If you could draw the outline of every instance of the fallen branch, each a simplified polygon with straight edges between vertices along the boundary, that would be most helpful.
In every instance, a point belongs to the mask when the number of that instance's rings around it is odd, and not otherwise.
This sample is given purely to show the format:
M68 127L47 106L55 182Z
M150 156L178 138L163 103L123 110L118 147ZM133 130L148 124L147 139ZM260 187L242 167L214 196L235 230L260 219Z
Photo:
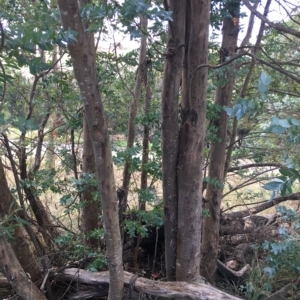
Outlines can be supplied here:
M300 275L293 283L289 283L289 284L285 286L281 289L273 294L264 300L282 300L286 299L287 296L291 290L295 288L299 288L300 286Z
M254 163L252 164L243 165L239 166L231 167L228 169L228 172L231 172L238 171L251 168L266 167L278 167L278 168L282 167L282 164L278 163Z
M299 200L300 198L300 193L296 193L289 195L275 198L254 207L236 212L223 214L224 217L233 219L236 218L241 218L255 214L256 214L267 209L272 207L282 202L290 200Z
M155 281L140 277L135 280L133 289L137 292L149 294L154 296L166 298L200 300L213 300L217 299L224 300L236 300L240 298L227 294L207 284L203 283L170 282ZM82 284L97 286L105 284L109 284L109 275L108 271L91 273L82 269L71 268L69 269L65 269L52 275L56 281L66 281L71 282L71 281ZM130 284L130 280L134 274L128 272L124 272L124 283L128 288Z
M32 282L28 276L24 271L16 257L11 247L3 236L0 236L0 269L3 274L6 278L12 287L16 292L18 296L25 300L36 299L42 300L46 300L45 296Z
M219 260L217 260L218 272L226 279L235 283L236 284L240 284L246 281L247 277L247 273L250 269L250 267L248 264L244 266L241 270L237 271L235 271L229 268Z

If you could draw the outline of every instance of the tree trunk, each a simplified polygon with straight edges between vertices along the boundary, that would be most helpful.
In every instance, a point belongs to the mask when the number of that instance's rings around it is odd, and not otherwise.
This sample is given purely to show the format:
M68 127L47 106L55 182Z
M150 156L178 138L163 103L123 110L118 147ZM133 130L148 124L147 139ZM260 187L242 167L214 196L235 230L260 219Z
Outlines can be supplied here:
M179 136L179 147L177 171L178 176L177 180L178 184L178 230L176 272L176 277L178 281L183 281L191 282L199 280L201 237L202 203L202 177L203 151L205 142L206 122L206 110L207 68L196 68L202 64L207 64L208 54L208 44L210 13L210 0L190 0L187 7L185 47L185 54L182 83L182 88L181 117L182 119Z
M93 199L93 194L97 191L96 187L91 184L85 188L83 192L83 199L85 203L82 209L82 214L81 218L82 222L82 231L84 234L84 241L85 245L93 247L97 247L98 243L99 243L98 239L88 237L88 234L92 231L98 228L99 201ZM82 171L84 176L90 175L94 175L96 172L95 160L92 141L89 133L87 121L84 115L83 120L83 138L84 136L83 148Z
M18 224L14 232L14 241L12 242L12 246L16 256L20 263L26 273L30 274L31 280L34 282L41 278L41 274L37 265L36 260L31 250L29 245L26 240L26 237L21 224ZM18 208L8 186L2 162L0 158L0 192L1 190L0 199L0 217L2 221L5 215L8 216L14 214L14 210L18 209Z
M42 151L44 139L45 135L44 134L45 127L48 121L50 116L51 106L51 102L48 96L48 101L45 114L43 119L39 127L37 141L36 151L33 164L28 171L26 147L25 139L26 135L26 132L22 132L20 139L20 143L19 160L20 176L23 181L29 180L33 180L35 172L39 170L41 164L42 158ZM44 240L48 246L50 242L49 235L53 238L59 236L60 234L59 230L55 227L52 221L48 212L38 196L36 195L35 190L32 185L28 186L24 185L23 186L24 191L32 209L34 215L41 230L42 235ZM38 82L39 77L36 77L32 87L31 95L30 96L29 107L27 116L27 120L30 119L33 112L34 105L32 103L35 92L36 86ZM9 143L7 143L6 147L9 147Z
M202 254L201 275L213 282L217 266L219 238L220 210L223 191L227 138L228 117L226 111L222 110L214 125L217 129L217 142L212 143L210 155L209 176L210 179L217 179L217 184L208 182L206 196L207 202L204 207L209 210L210 217L204 218L203 227ZM231 16L224 19L223 24L223 35L222 46L220 50L220 63L224 62L227 56L231 56L235 53L237 46L237 41L239 29L238 16L239 18L239 3L232 2L227 3L227 13ZM232 94L234 81L233 68L229 69L226 73L227 77L227 83L223 86L218 86L216 94L215 103L221 107L227 106L231 106ZM221 81L225 79L220 79Z
M96 170L101 193L107 252L108 263L111 282L109 293L109 300L121 300L123 293L123 286L124 282L122 260L122 246L120 234L118 212L118 203L117 194L115 188L114 172L113 168L111 147L106 118L102 101L98 86L98 81L96 65L96 57L93 34L89 34L86 30L86 26L81 18L78 3L77 1L69 0L57 0L58 5L64 30L73 30L77 32L76 42L67 45L73 62L74 73L79 85L84 106L84 113L85 113L93 145L96 164Z
M175 0L169 0L165 9L173 12L172 16L173 21L169 22L168 41L164 66L164 74L162 92L162 102L161 106L162 114L162 163L163 185L164 212L165 244L165 255L167 280L172 281L176 279L176 258L177 236L178 197L177 192L177 167L179 136L178 115L179 95L179 91L182 69L185 45L185 22L187 1L183 0L179 1Z
M150 130L149 125L144 125L143 139L142 144L142 154L141 175L141 187L140 185L141 190L146 190L148 187L148 175L147 166L149 159L149 146ZM147 63L147 66L145 66L144 82L145 90L145 115L146 115L150 112L150 108L152 96L151 88L150 83L150 76L149 75L150 69ZM139 199L139 209L142 210L146 210L146 204L145 200L141 199Z
M142 82L145 70L144 70L146 58L147 42L147 37L144 33L141 39L140 46L139 61L138 66L135 83L135 88L132 103L131 102L127 130L127 149L134 147L135 131L135 122L138 106L139 101L141 96ZM131 169L131 164L130 160L125 162L123 173L123 181L122 188L124 192L124 196L123 201L125 202L120 206L126 209L127 205L127 201L130 182L131 172L130 167ZM140 26L143 31L147 31L147 17L143 15L140 18Z
M235 143L237 133L237 129L238 123L236 116L233 121L233 125L232 126L229 146L227 150L225 165L224 176L225 178L228 172ZM244 47L249 43L253 29L255 16L252 11L249 19L247 31L246 35L241 43L239 48L240 48L239 52L245 51ZM243 86L240 93L241 97L244 98L248 89L248 86L256 64L256 61L253 56L249 69L248 73L244 81ZM262 21L255 45L253 49L253 54L255 57L258 51L259 51L265 27L265 23ZM264 14L265 18L268 14L271 1L272 0L268 0L265 5ZM256 10L260 2L256 1L253 6Z
M13 288L20 297L25 300L30 300L34 299L45 300L47 299L41 291L33 284L31 280L26 273L22 268L10 246L5 239L1 234L0 239L0 265L1 271L7 279Z

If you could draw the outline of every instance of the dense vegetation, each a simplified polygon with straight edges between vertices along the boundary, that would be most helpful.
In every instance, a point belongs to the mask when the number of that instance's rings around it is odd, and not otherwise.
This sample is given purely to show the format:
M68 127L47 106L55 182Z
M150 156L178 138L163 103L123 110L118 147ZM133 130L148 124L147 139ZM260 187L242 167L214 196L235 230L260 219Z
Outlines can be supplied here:
M134 296L136 291L154 296L189 299L298 299L300 258L298 253L300 221L299 217L300 181L298 146L300 141L299 66L299 5L287 1L209 0L152 0L98 1L44 0L0 0L1 42L0 67L0 238L1 296L14 293L23 299L90 299L103 296L115 300Z

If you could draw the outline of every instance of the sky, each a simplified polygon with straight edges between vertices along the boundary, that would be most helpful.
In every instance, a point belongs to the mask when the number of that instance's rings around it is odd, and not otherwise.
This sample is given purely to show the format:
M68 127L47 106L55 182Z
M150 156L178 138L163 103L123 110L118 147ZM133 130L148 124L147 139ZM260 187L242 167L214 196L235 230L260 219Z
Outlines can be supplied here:
M114 43L114 39L116 44L120 43L121 47L118 50L118 52L126 52L139 47L139 40L130 40L129 35L125 37L119 34L115 34L113 38L105 42L101 41L100 46L102 50L112 50ZM278 4L278 2L282 5L286 2L283 0L273 0L270 7L270 11L268 17L271 21L278 22L283 21L287 19L287 14L283 7ZM246 13L247 17L240 19L241 30L239 34L239 41L240 43L245 35L250 14L249 10L242 4L241 11ZM260 26L260 21L256 16L251 40L252 43L255 43L256 39ZM288 0L291 4L290 6L285 4L285 8L290 12L293 6L298 6L300 9L300 0ZM265 4L267 0L261 0L262 4L259 5L258 10L263 14ZM221 43L221 34L219 40ZM111 33L112 36L112 30Z
M287 19L287 13L283 7L282 6L284 5L288 12L292 10L292 6L298 6L299 10L300 8L300 0L289 0L286 2L292 3L290 6L285 4L285 0L273 0L270 6L270 10L268 15L268 19L273 22L277 22L286 21ZM249 19L250 13L250 11L243 5L241 9L241 11L246 13L247 17L240 20L240 24L244 27L242 32L240 32L239 38L241 41L244 36L247 29L247 24ZM256 16L252 35L251 41L253 44L256 40L256 37L258 33L261 23L260 21ZM261 0L262 4L261 3L258 7L258 11L262 13L263 13L265 5L265 4L267 0Z

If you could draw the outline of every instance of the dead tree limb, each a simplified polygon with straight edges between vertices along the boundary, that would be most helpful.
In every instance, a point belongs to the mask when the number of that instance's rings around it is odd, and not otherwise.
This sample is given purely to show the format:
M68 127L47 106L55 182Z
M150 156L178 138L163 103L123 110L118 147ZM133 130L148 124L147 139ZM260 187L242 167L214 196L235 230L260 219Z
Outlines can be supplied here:
M169 282L155 281L140 277L135 280L134 287L134 291L149 294L158 297L178 299L204 300L213 300L217 299L224 300L236 300L241 299L225 293L205 283L192 283L194 284L183 282ZM71 268L69 269L64 269L63 271L55 273L53 277L57 281L64 281L73 282L95 286L106 284L109 284L109 275L108 271L91 273L82 269ZM124 283L129 288L130 280L134 274L128 272L124 272Z
M282 300L286 299L287 296L291 290L295 288L299 288L300 286L300 276L292 283L290 283L279 290L264 300Z
M224 214L223 215L224 217L232 219L237 218L241 218L258 213L274 206L282 202L290 200L300 200L300 193L296 193L289 195L285 196L277 197L268 201L251 208L247 208L247 209L235 212Z
M7 279L11 286L22 299L26 300L37 299L42 300L46 300L46 298L42 292L37 288L25 272L18 261L11 247L3 236L0 236L0 267L1 271Z

